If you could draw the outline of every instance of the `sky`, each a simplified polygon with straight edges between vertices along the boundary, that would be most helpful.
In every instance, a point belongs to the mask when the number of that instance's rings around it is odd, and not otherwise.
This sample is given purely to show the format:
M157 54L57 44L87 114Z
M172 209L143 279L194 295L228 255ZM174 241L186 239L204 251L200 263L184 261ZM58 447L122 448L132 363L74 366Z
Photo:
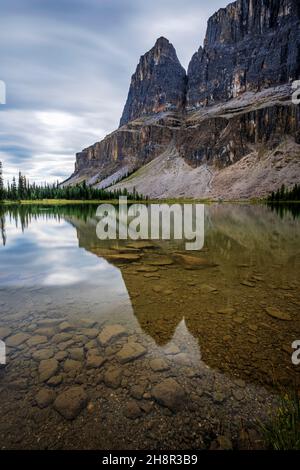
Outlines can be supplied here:
M98 141L117 128L127 96L131 77L134 72L140 57L152 47L158 37L165 36L175 47L180 61L186 69L193 54L203 43L208 18L216 11L227 4L227 0L89 0L1 0L0 9L1 24L0 29L0 79L6 83L6 105L0 104L0 159L3 163L5 180L10 179L20 171L27 176L29 180L38 182L63 180L73 172L76 152Z

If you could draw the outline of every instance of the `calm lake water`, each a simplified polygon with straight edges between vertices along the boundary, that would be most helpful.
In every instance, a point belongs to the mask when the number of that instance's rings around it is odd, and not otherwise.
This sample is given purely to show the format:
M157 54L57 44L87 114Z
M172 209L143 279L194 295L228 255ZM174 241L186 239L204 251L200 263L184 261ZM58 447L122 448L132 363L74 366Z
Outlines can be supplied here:
M167 241L100 241L96 235L96 205L59 207L9 206L0 208L0 299L0 338L6 342L7 364L0 369L0 439L2 448L35 448L164 449L233 447L238 448L263 448L257 422L270 420L278 405L280 394L300 383L300 366L293 365L291 343L300 337L299 289L300 257L299 241L300 223L296 209L274 210L267 206L216 204L205 207L205 246L200 252L186 252L182 243Z

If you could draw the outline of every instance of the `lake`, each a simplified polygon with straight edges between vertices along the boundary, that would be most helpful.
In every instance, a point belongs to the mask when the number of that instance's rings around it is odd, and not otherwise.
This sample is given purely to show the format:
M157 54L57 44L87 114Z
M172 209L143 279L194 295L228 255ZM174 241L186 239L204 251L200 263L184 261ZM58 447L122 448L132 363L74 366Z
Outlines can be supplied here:
M6 344L6 365L0 368L0 439L2 449L145 449L264 448L258 423L270 420L280 403L280 396L300 383L300 366L293 365L291 343L300 338L299 290L300 256L299 242L300 220L295 206L277 209L260 204L209 204L205 208L205 244L201 251L186 252L182 241L100 241L96 234L96 205L40 206L0 206L0 337Z

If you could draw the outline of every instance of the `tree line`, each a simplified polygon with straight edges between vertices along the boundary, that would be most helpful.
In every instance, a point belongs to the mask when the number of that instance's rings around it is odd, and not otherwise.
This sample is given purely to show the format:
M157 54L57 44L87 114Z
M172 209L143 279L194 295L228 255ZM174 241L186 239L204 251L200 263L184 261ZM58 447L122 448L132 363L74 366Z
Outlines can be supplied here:
M110 200L119 198L121 196L126 196L130 200L145 200L146 198L142 195L138 193L135 189L130 193L126 189L111 191L92 187L87 185L85 181L81 184L77 184L72 186L62 186L58 183L39 185L35 183L30 183L20 171L17 179L13 176L12 183L8 182L5 187L3 176L3 166L0 160L0 201L40 200L47 199L85 200Z
M267 199L268 202L273 203L285 201L288 202L294 201L292 202L300 201L300 185L296 184L295 184L293 188L291 189L286 188L284 184L276 191L273 191Z

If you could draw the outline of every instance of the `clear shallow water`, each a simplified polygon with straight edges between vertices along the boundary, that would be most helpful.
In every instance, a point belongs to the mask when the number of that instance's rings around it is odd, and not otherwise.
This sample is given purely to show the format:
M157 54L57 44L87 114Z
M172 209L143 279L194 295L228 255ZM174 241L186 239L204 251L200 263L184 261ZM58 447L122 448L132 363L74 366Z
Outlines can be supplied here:
M258 419L264 420L275 410L279 390L299 382L300 370L291 363L291 344L300 334L299 299L299 219L289 211L278 213L265 206L235 205L213 205L206 208L205 246L201 252L185 253L181 242L155 242L150 246L137 242L100 242L96 236L96 206L70 206L63 208L8 207L1 210L2 239L5 243L0 248L0 332L8 345L8 364L0 370L1 416L0 430L2 446L6 448L148 448L205 447L216 446L217 435L225 435L236 448L261 446L256 423ZM87 398L73 420L66 419L55 399L74 386L83 390ZM106 326L116 324L124 328L123 334L104 344L97 338ZM40 367L44 357L57 361L56 370L48 380L42 380ZM101 365L91 367L90 355L103 358ZM132 345L138 344L138 353L121 356ZM274 308L290 320L274 318ZM20 345L13 337L20 332L25 335ZM137 256L133 262L125 258L128 254Z

